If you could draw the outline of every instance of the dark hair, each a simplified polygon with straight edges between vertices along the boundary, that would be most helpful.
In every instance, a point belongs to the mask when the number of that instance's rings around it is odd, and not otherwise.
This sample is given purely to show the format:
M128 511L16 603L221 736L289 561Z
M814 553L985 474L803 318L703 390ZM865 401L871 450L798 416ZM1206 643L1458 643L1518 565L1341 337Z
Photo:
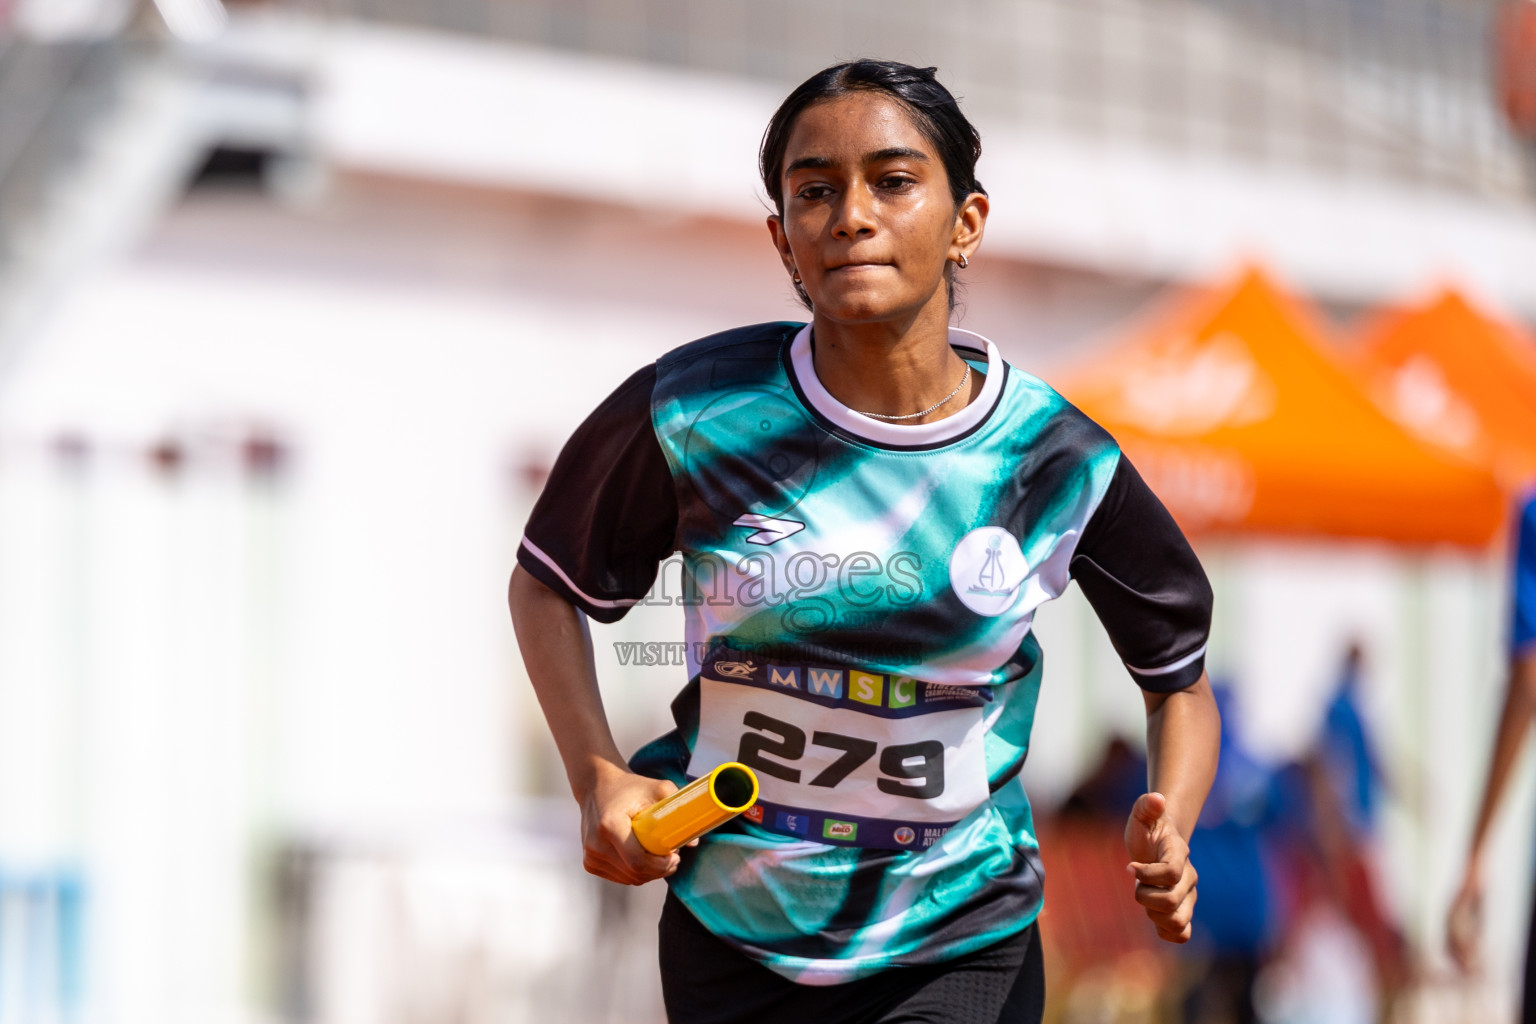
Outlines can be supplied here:
M982 148L979 133L961 111L953 95L936 78L937 67L920 68L895 61L862 59L829 67L812 76L791 92L773 115L764 133L759 156L760 175L777 212L783 214L782 174L787 144L796 119L805 109L822 100L859 91L883 92L899 102L910 113L915 126L939 152L956 207L971 193L987 194L974 172ZM807 307L811 304L802 287L795 285Z

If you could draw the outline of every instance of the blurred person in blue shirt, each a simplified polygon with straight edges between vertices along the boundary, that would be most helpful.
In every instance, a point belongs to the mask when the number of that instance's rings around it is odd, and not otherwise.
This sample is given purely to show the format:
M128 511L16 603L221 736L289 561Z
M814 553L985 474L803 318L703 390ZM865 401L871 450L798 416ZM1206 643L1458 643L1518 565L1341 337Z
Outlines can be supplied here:
M1406 943L1387 904L1380 898L1381 886L1372 853L1381 794L1387 780L1361 708L1364 655L1359 643L1352 643L1345 655L1334 694L1326 708L1320 731L1308 759L1313 791L1314 828L1333 899L1370 948L1380 993L1390 1000L1396 998L1410 979Z
M1352 643L1345 656L1335 692L1326 710L1318 743L1318 752L1337 800L1338 807L1357 839L1364 839L1374 833L1379 791L1384 776L1360 708L1363 652L1359 643Z
M1536 492L1527 495L1520 508L1513 579L1514 591L1509 674L1492 757L1475 824L1462 883L1450 909L1447 926L1450 952L1464 970L1477 966L1480 951L1481 909L1485 887L1484 856L1491 823L1536 711ZM1536 914L1533 910L1531 938L1527 949L1521 1022L1536 1024Z

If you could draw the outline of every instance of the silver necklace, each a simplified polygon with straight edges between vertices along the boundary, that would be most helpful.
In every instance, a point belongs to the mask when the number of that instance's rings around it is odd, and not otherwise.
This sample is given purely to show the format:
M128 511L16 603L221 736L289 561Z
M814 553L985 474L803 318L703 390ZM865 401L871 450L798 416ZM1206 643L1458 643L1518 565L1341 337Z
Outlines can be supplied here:
M967 361L965 371L960 382L950 394L925 410L911 414L893 415L859 411L860 415L891 421L897 421L915 419L924 417L935 411L953 399L965 386L968 381L971 371L971 366Z

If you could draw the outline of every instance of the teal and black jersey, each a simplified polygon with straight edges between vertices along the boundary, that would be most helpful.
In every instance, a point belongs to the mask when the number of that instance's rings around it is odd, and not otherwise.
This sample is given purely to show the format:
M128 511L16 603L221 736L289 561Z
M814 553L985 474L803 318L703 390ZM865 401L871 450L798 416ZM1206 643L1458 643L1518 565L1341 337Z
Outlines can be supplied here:
M684 345L633 376L587 420L566 446L531 517L518 557L521 565L595 619L612 622L647 594L664 559L682 553L689 679L672 706L677 728L635 754L634 770L681 783L728 759L753 765L761 781L760 803L686 853L672 890L709 930L787 977L806 984L835 984L889 967L948 960L1027 928L1041 909L1042 875L1029 804L1018 777L1027 754L1042 672L1041 651L1030 630L1035 610L1077 579L1137 683L1154 691L1183 689L1200 679L1211 608L1210 586L1182 534L1106 433L1039 380L1006 364L987 340L954 329L950 344L986 378L976 399L939 422L905 427L866 417L841 405L814 376L810 327L767 323Z

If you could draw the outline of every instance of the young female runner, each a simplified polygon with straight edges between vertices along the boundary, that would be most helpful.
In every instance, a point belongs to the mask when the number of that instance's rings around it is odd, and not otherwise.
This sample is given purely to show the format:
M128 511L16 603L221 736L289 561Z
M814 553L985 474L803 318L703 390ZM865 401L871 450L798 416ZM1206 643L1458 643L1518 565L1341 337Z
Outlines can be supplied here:
M671 888L660 926L663 994L676 1023L775 1020L1001 1022L1039 1021L1044 982L1035 925L1044 885L1030 810L1020 779L1043 672L1031 616L1076 578L1146 699L1151 790L1126 810L1134 893L1165 940L1189 937L1197 880L1186 843L1216 771L1219 720L1203 667L1212 593L1181 532L1107 434L1037 379L1005 363L989 340L949 327L954 280L978 254L990 203L975 175L980 139L932 70L864 59L826 69L793 91L770 122L761 149L762 179L775 208L767 229L812 322L756 324L692 342L639 370L600 405L569 440L527 525L509 595L524 659L581 807L586 870L627 885L667 877ZM684 556L689 679L673 705L677 728L626 760L613 741L601 705L585 617L612 622L644 596L674 550ZM671 857L648 855L630 833L633 814L727 759L756 768L762 800L735 822Z

